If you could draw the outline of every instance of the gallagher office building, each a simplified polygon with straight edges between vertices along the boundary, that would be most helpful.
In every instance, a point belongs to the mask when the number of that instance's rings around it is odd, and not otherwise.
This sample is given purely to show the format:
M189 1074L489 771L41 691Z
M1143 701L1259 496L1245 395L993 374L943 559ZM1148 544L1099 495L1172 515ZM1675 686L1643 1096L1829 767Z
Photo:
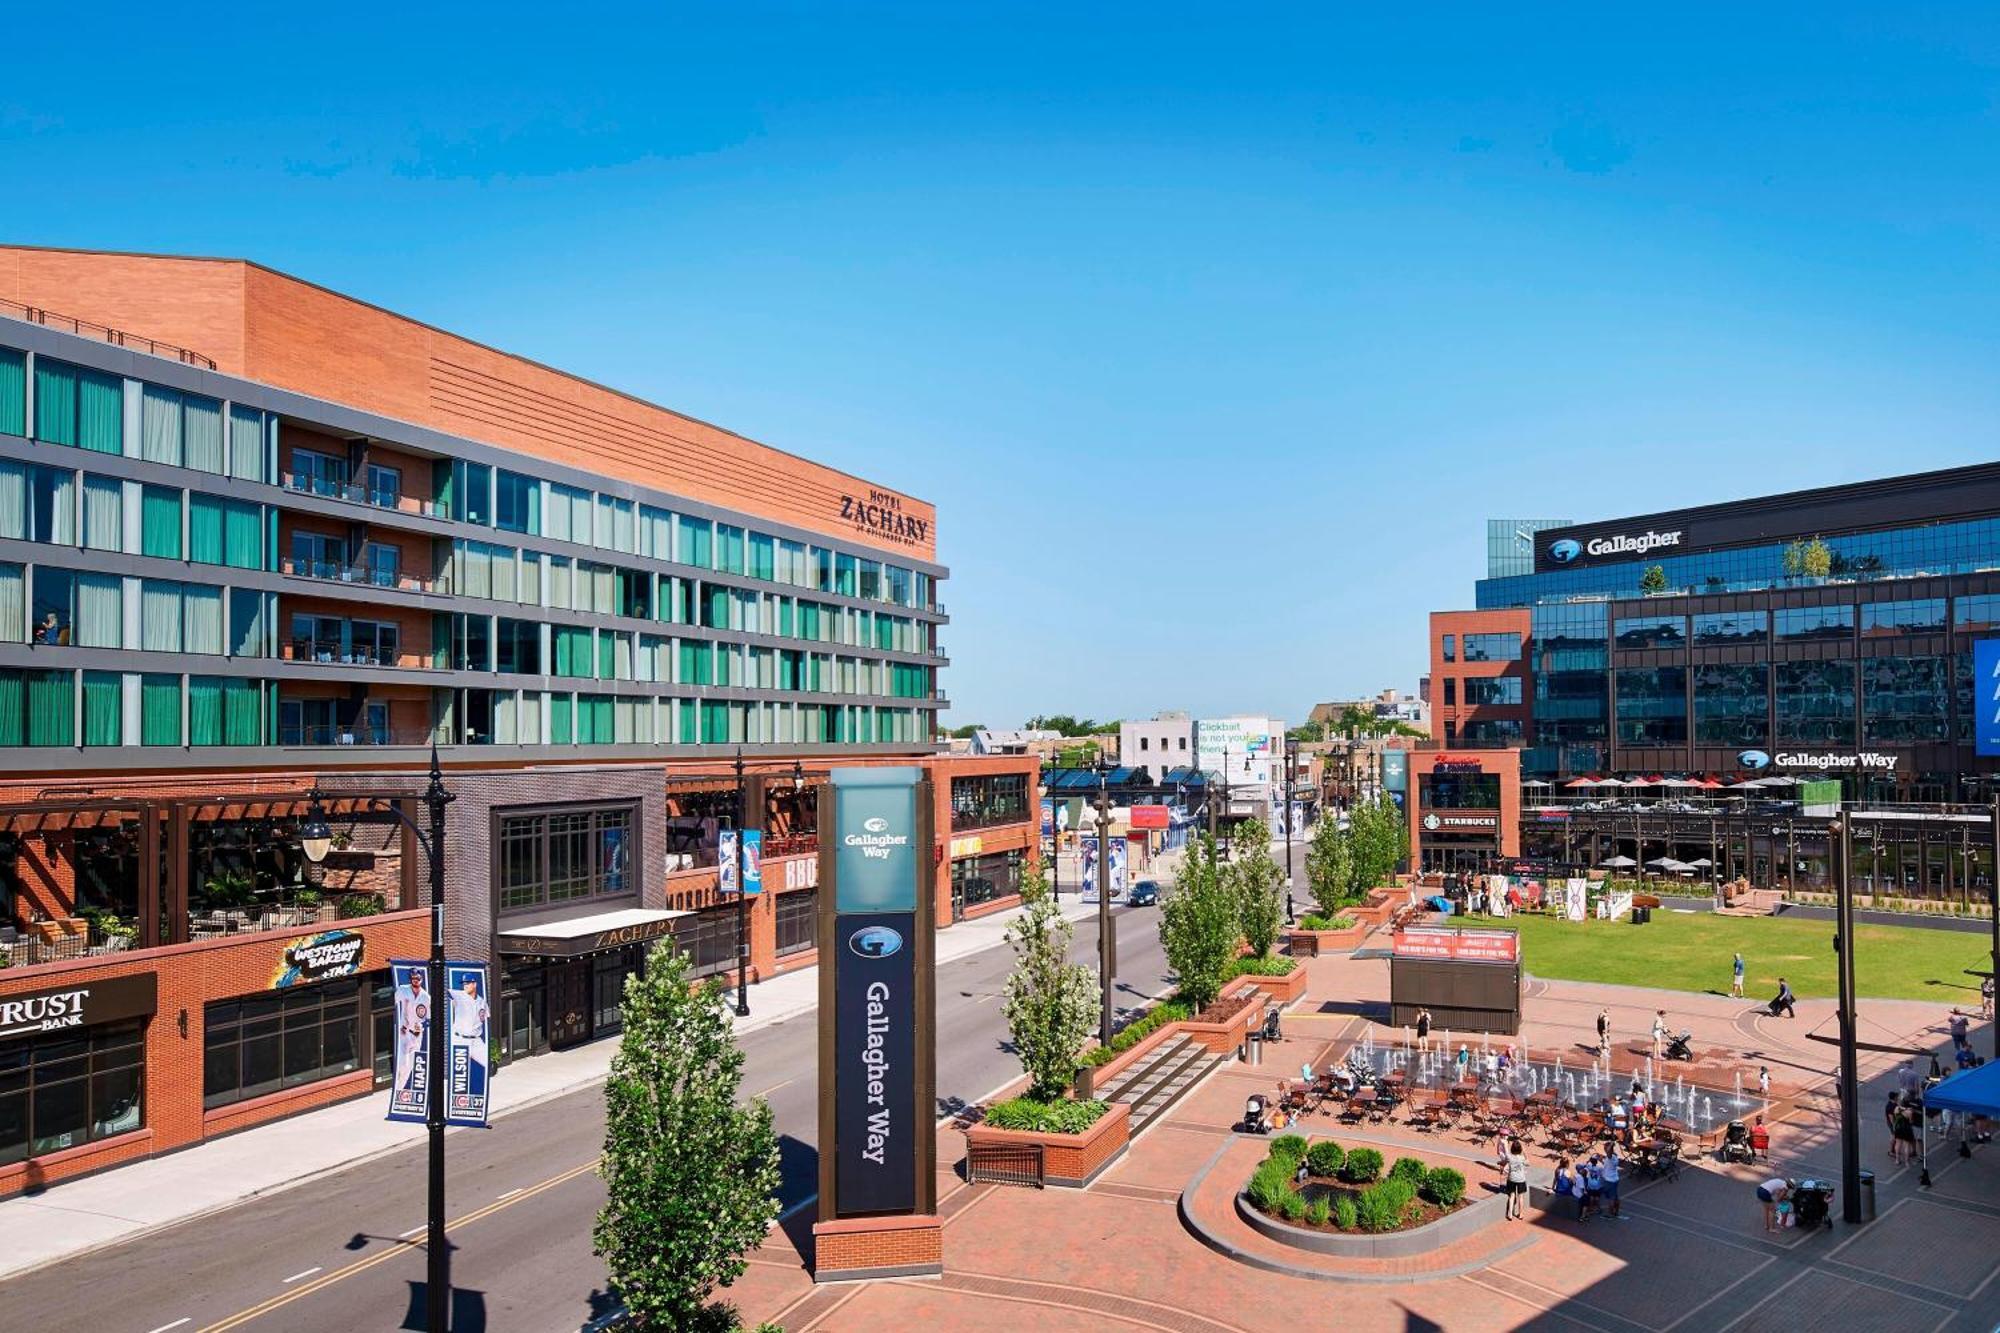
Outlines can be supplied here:
M1580 776L1668 776L1706 784L1692 799L1712 799L1713 786L1758 777L1840 780L1848 800L1912 803L1988 802L2000 793L2000 762L1975 746L1974 644L2000 634L2000 465L1983 465L1600 522L1494 521L1489 532L1488 577L1477 582L1475 610L1433 613L1430 646L1434 739L1450 752L1517 751L1487 766L1518 766L1523 787L1557 792Z
M0 247L0 1117L0 1194L178 1146L380 1086L392 1052L386 961L425 953L427 883L415 844L368 793L415 794L435 743L450 787L446 898L453 954L490 962L496 1047L503 1062L617 1032L623 980L653 940L671 935L704 973L732 972L741 941L757 978L813 961L817 832L812 787L832 764L921 764L932 778L941 923L1005 906L1034 840L1032 758L944 758L933 742L943 656L934 510L923 501L250 263ZM717 883L718 832L739 817L764 832L764 886L743 937ZM329 791L335 846L320 868L305 865L297 835L312 786Z

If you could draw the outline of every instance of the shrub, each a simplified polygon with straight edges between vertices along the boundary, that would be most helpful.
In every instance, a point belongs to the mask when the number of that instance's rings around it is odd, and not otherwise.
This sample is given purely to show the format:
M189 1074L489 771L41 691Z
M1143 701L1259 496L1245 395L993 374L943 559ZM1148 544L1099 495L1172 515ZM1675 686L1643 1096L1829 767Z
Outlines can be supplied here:
M337 917L344 919L371 916L384 912L384 900L380 895L369 893L350 893L341 895L337 901Z
M1329 931L1351 929L1356 923L1355 918L1345 912L1332 916L1308 914L1300 918L1300 925L1303 929L1311 931Z
M1465 1197L1466 1181L1462 1173L1452 1168L1441 1167L1428 1171L1421 1188L1424 1196L1444 1209L1453 1207Z
M1402 1223L1404 1216L1415 1196L1414 1189L1407 1181L1399 1178L1390 1178L1374 1185L1362 1192L1358 1204L1358 1215L1361 1228L1371 1232L1383 1232L1396 1229Z
M1306 1208L1305 1218L1311 1225L1323 1227L1330 1223L1333 1209L1332 1200L1326 1194L1320 1194L1309 1202Z
M1283 1160L1272 1158L1264 1161L1254 1173L1245 1191L1253 1205L1266 1212L1276 1212L1281 1208L1283 1199L1293 1194L1291 1183L1291 1170Z
M1083 1057L1083 1062L1095 1066L1107 1063L1121 1053L1130 1049L1158 1029L1172 1022L1183 1021L1193 1016L1191 1007L1177 1000L1168 1000L1157 1004L1145 1014L1114 1034L1110 1045L1094 1048Z
M1308 1142L1303 1136L1295 1133L1291 1133L1278 1136L1272 1140L1269 1152L1270 1159L1285 1159L1293 1168L1306 1157L1308 1150Z
M987 1107L983 1122L996 1128L1049 1133L1080 1133L1087 1129L1106 1113L1107 1105L1103 1101L1039 1100L1027 1097L1018 1097Z
M1390 1178L1405 1180L1415 1189L1421 1185L1427 1176L1429 1168L1426 1163L1413 1157L1404 1156L1397 1159L1389 1172Z
M1347 1231L1355 1230L1358 1225L1358 1210L1355 1200L1350 1196L1343 1194L1336 1199L1334 1206L1334 1223L1341 1229Z
M1230 978L1248 975L1252 976L1273 977L1289 975L1296 965L1296 960L1288 956L1273 955L1262 957L1247 957L1237 960L1230 969Z
M1307 1153L1306 1158L1309 1169L1314 1176L1332 1178L1338 1175L1347 1156L1339 1144L1331 1140L1321 1140L1313 1143Z
M1374 1181L1380 1176L1383 1166L1383 1156L1377 1149L1362 1147L1347 1152L1342 1172L1343 1178L1353 1183L1364 1184Z
M1308 1207L1306 1200L1296 1191L1287 1190L1278 1202L1278 1214L1287 1222L1298 1222L1305 1218Z

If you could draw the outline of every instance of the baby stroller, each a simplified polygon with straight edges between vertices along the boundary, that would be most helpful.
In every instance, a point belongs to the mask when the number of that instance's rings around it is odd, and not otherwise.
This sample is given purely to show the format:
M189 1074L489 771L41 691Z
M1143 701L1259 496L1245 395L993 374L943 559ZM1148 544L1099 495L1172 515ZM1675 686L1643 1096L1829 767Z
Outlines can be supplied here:
M1691 1044L1691 1031L1684 1030L1670 1038L1664 1049L1664 1058L1669 1061L1693 1062L1694 1057Z
M1266 1042L1275 1042L1281 1040L1281 1023L1280 1010L1274 1005L1265 1010L1260 1038Z
M1728 1123L1724 1138L1718 1149L1718 1157L1725 1162L1751 1162L1754 1156L1747 1124L1739 1119Z
M1795 1226L1801 1230L1833 1227L1830 1208L1835 1188L1831 1182L1808 1179L1794 1183L1791 1189Z
M1245 1112L1241 1128L1242 1132L1263 1135L1270 1133L1270 1109L1268 1101L1262 1094L1252 1094L1247 1098Z

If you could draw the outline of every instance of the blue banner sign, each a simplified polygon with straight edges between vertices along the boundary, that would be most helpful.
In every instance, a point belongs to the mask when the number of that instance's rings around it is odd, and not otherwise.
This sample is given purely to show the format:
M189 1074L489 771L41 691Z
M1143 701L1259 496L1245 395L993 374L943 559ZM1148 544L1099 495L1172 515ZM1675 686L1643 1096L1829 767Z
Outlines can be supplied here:
M449 962L446 968L451 1029L449 1035L450 1085L445 1118L451 1124L485 1127L488 1120L491 1069L490 1014L487 967L483 963Z
M391 961L394 1010L394 1064L388 1119L421 1122L425 1119L429 1103L430 1022L437 1009L436 998L430 993L427 963L411 961Z
M756 828L742 831L742 887L745 895L754 896L761 894L761 881L762 832Z
M836 840L836 913L916 911L920 864L917 858L927 850L917 844L916 791L922 772L917 766L831 769L829 776L834 795L833 833Z
M1974 649L1973 710L1976 755L1984 756L2000 756L2000 638L1975 640Z

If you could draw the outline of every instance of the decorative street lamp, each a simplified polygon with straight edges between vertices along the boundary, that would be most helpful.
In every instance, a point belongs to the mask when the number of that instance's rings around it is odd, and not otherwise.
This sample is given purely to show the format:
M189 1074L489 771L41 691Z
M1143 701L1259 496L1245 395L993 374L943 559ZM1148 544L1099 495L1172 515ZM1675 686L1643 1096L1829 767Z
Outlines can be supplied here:
M747 801L744 760L739 746L734 759L735 789L735 835L733 852L737 905L736 912L738 972L734 1012L738 1018L747 1018L750 1012L747 994L747 970L749 954L747 893L743 875L743 862Z
M449 1068L448 1022L442 1013L430 1021L429 1085L425 1099L428 1146L427 1272L427 1333L447 1333L450 1287L445 1205L445 1097L438 1091L438 1074ZM401 797L378 793L341 791L333 794L340 800L368 801L383 806L413 833L428 859L431 903L431 933L427 985L437 1004L446 996L444 847L446 807L456 796L444 787L436 744L432 744L428 783L421 797L428 811L429 834L401 809ZM307 793L309 813L297 832L302 852L313 865L322 864L331 848L332 836L323 805L327 795L317 785Z

